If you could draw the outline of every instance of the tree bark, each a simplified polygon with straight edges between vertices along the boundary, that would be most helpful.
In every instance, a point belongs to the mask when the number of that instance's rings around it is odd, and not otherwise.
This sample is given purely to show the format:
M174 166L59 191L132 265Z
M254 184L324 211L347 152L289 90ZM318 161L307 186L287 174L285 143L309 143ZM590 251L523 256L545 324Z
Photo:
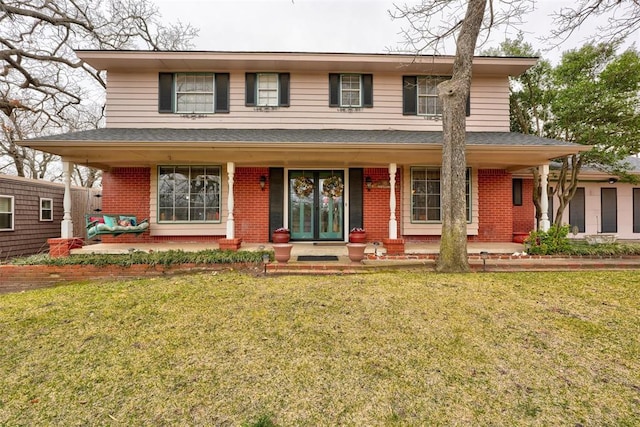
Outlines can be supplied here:
M441 180L442 210L442 232L439 255L436 265L436 272L470 272L467 253L466 176L466 100L469 94L472 74L472 65L477 38L483 21L487 0L469 0L465 17L460 27L451 81L445 81L438 86L438 93L443 105L443 143Z

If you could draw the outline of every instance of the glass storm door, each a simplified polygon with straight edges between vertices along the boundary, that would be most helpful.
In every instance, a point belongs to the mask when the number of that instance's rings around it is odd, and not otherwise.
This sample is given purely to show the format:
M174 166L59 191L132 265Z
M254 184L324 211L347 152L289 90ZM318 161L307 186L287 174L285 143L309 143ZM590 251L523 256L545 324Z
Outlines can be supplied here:
M292 240L344 240L344 175L342 171L307 171L295 170L289 172L289 226Z

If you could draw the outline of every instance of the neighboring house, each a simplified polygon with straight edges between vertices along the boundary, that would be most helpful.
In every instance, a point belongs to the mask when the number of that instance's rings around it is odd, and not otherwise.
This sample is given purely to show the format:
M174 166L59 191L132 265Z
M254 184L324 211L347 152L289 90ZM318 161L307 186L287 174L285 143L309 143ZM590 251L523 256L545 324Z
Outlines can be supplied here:
M591 168L583 168L579 176L579 181L577 191L563 215L562 223L571 225L572 231L570 238L576 230L575 237L582 238L586 235L590 235L603 233L616 235L618 239L640 239L640 185L621 182L615 177ZM625 160L630 166L629 173L640 178L640 159L636 157L630 157ZM558 205L558 199L555 197L550 200L550 215L554 215ZM555 186L553 169L550 175L550 185Z
M60 237L61 223L63 216L63 203L65 188L63 184L24 178L0 174L0 260L12 257L30 255L48 251L49 247L47 243L47 239ZM94 195L98 191L73 187L71 191L71 200L73 209L74 235L81 237L85 237L84 214L98 207L99 201Z
M441 238L440 173L442 138L441 104L435 86L452 72L453 56L416 56L411 55L233 52L78 51L79 57L94 68L107 71L107 128L39 138L26 142L29 147L61 155L66 169L74 162L103 169L103 212L150 218L149 231L140 236L104 237L103 242L215 241L228 242L268 242L274 228L289 227L293 241L347 241L349 228L365 227L368 241L427 241ZM574 144L509 132L509 76L517 76L536 63L536 58L477 57L474 61L471 91L467 106L467 228L470 241L510 242L515 232L527 232L533 227L534 207L526 195L522 206L514 205L513 172L537 166L546 174L550 159L587 149ZM525 195L531 179L523 185ZM70 237L63 227L63 237Z

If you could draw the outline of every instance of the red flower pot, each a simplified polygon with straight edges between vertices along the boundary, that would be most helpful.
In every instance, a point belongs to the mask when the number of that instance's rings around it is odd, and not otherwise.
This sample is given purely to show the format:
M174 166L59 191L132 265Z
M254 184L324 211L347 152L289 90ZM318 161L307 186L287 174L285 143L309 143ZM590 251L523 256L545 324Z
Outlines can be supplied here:
M350 232L349 237L349 242L354 243L365 243L366 241L366 232Z
M272 235L272 239L273 243L288 243L290 240L290 233L273 233Z

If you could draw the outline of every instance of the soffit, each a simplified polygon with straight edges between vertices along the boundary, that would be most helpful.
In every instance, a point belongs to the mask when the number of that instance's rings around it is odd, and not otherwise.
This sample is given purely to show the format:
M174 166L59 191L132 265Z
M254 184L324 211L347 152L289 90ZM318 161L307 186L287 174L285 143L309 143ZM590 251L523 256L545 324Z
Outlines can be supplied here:
M349 72L437 74L451 75L454 56L424 56L389 54L306 53L242 52L162 52L140 51L76 51L80 58L98 70L135 72L144 71L228 71L239 70L253 72L263 71L312 72ZM476 75L519 75L537 62L537 58L474 57L473 72Z

